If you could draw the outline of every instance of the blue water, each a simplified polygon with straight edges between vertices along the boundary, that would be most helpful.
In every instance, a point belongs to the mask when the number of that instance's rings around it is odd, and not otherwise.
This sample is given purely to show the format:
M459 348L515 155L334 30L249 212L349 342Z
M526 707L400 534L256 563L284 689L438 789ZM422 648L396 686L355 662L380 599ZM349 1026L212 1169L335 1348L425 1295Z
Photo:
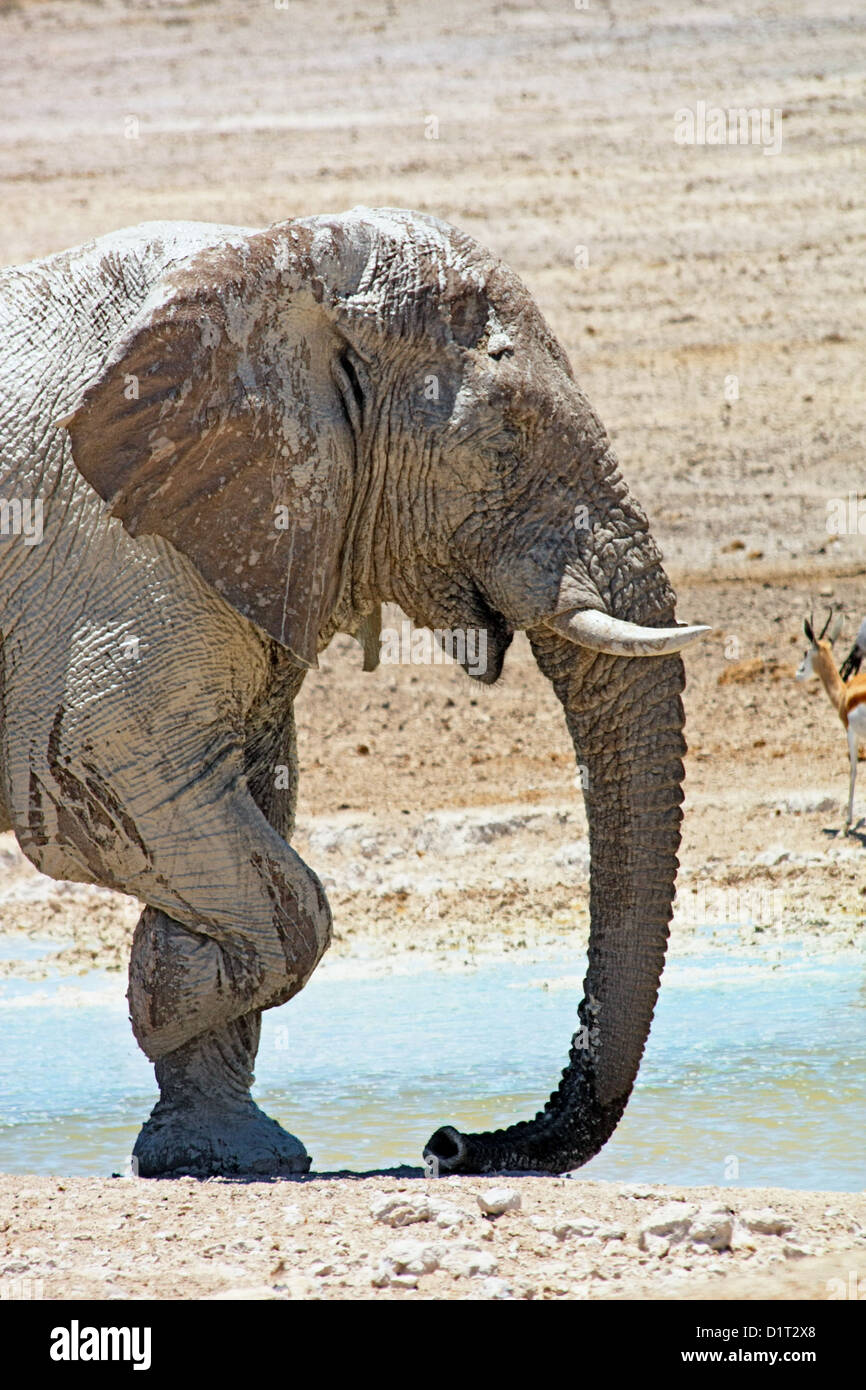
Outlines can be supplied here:
M36 961L55 953L72 944L72 940L66 941L57 941L49 938L29 937L19 933L0 934L0 961Z
M863 1157L866 1104L866 966L854 955L810 957L797 947L730 954L717 947L690 958L669 961L638 1084L615 1136L580 1176L628 1181L859 1190L866 1184ZM466 1128L496 1127L533 1114L558 1079L574 1024L581 968L575 956L530 963L520 958L459 973L418 973L348 979L322 970L295 1001L264 1016L255 1092L258 1102L305 1142L318 1170L418 1164L424 1141L444 1121ZM152 1071L130 1034L122 977L94 974L76 979L0 982L0 1171L95 1174L125 1171L136 1133L156 1097Z

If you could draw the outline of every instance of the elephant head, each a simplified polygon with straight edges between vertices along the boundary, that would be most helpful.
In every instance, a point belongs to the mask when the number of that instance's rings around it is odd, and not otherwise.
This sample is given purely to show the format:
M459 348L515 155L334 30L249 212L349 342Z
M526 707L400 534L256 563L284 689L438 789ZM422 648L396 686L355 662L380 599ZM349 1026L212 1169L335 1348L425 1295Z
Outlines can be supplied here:
M381 602L394 600L419 624L437 629L482 629L488 658L477 679L496 681L514 631L522 629L562 705L582 773L591 839L591 934L585 992L567 1066L545 1109L533 1119L487 1135L438 1129L424 1152L444 1170L485 1171L507 1168L554 1172L577 1167L599 1150L616 1126L632 1088L649 1030L663 964L677 866L684 745L680 648L707 629L676 626L673 594L643 512L629 495L603 428L575 380L570 365L521 282L471 238L433 219L403 211L356 209L352 213L283 223L262 232L230 235L172 268L113 351L67 424L76 465L132 534L157 533L186 555L220 595L308 667L337 630L365 633L368 649Z

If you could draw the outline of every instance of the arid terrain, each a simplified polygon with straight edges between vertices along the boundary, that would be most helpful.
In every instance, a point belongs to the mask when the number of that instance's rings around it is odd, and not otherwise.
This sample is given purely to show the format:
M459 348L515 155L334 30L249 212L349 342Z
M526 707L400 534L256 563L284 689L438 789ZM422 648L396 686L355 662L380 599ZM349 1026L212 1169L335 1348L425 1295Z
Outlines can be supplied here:
M449 1179L432 1182L407 1176L329 1177L255 1184L185 1178L169 1182L40 1177L0 1177L0 1232L5 1245L3 1285L5 1296L57 1298L474 1299L718 1298L843 1299L862 1297L866 1228L866 1196L762 1189L677 1188L580 1182L565 1178Z
M37 257L121 226L162 217L253 224L362 204L414 207L458 224L488 244L521 274L569 353L579 380L607 426L630 486L647 511L678 593L679 618L714 628L687 656L687 784L674 950L706 922L750 921L744 940L772 932L826 947L862 946L866 932L866 769L861 762L860 828L840 836L849 776L844 732L820 685L795 683L805 615L843 608L840 660L866 612L866 467L863 454L864 266L862 63L866 17L840 0L715 7L701 3L446 3L291 0L291 4L0 0L0 265ZM567 1179L502 1179L522 1195L522 1210L485 1220L475 1200L491 1183L369 1177L258 1185L0 1177L0 1280L43 1280L45 1296L504 1297L828 1297L830 1279L865 1281L862 1195L673 1188L633 1192ZM579 967L588 925L586 826L562 712L518 635L496 687L477 685L452 666L362 668L358 645L338 637L306 682L298 703L302 774L297 847L324 879L335 914L335 959L373 950L385 962L411 950L444 961L570 940ZM0 837L0 931L71 941L58 959L64 970L124 969L139 905L105 890L41 880L8 835ZM674 140L676 111L697 103L778 111L782 147L681 145ZM402 1188L460 1206L463 1218L439 1227L435 1214L399 1230L370 1216L374 1194ZM660 1235L640 1225L668 1203L713 1208L720 1235L697 1239L706 1210ZM757 1234L741 1215L726 1228L718 1210L770 1207L791 1230ZM387 1249L404 1239L435 1249L418 1276ZM3 973L38 975L10 952ZM844 532L827 529L844 501Z

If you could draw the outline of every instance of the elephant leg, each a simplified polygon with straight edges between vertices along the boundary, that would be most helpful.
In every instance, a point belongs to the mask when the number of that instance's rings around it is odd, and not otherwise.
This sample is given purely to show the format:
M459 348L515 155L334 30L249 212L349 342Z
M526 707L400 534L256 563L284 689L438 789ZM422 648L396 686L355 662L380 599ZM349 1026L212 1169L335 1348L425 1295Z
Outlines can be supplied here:
M196 1009L209 1002L231 976L223 949L213 938L195 935L163 912L147 906L137 924L130 963L129 1000L135 1037L154 1064L161 1096L136 1141L133 1154L138 1176L289 1175L307 1172L311 1161L302 1143L262 1111L250 1097L255 1057L259 1046L261 1011L256 1008L166 1050L163 1030L153 1028L154 1013L188 1012L194 998Z
M42 871L101 883L133 895L145 905L131 954L128 998L136 1040L158 1069L162 1101L135 1148L140 1172L287 1172L308 1166L303 1150L255 1109L248 1093L259 1031L251 1025L261 1010L282 1004L303 988L330 942L332 916L319 879L289 844L296 777L290 699L299 677L256 667L258 646L222 640L220 627L189 624L182 613L172 628L172 642L119 677L87 665L85 688L34 721L17 768L16 827L25 851ZM149 683L155 669L178 703L166 724ZM195 668L196 644L206 646L212 657ZM285 763L291 772L288 790L274 770ZM194 682L182 664L188 660L199 675ZM34 801L38 809L37 836L32 832Z
M311 1162L302 1144L256 1106L250 1095L262 1010L285 1002L301 990L330 941L330 912L319 883L279 834L291 834L295 785L283 801L272 805L268 788L273 780L252 773L249 780L255 803L242 796L210 811L210 825L203 807L194 822L209 828L195 855L195 890L184 882L173 911L147 905L136 928L130 960L128 1001L135 1038L154 1064L161 1097L135 1143L134 1154L140 1176L198 1175L289 1175L307 1172ZM296 768L292 714L281 709L277 723L287 746L270 750L264 761L267 772L275 761ZM224 847L241 834L241 842L233 857L234 873L225 879ZM202 861L210 848L223 846L212 869L202 873Z

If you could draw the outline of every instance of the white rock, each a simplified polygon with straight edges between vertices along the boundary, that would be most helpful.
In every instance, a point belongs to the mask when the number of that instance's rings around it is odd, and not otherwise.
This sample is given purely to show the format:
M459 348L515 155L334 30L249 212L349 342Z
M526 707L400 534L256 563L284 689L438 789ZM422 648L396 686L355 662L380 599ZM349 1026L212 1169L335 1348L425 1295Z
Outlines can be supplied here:
M521 1207L521 1196L517 1190L505 1187L499 1188L490 1188L477 1196L478 1204L483 1214L493 1217L499 1216L508 1211L518 1211Z
M387 1194L381 1193L373 1199L370 1209L373 1220L395 1228L430 1220L432 1213L428 1198L423 1194Z
M749 1230L747 1226L738 1220L734 1220L729 1245L731 1251L754 1251L758 1249L758 1242L754 1233Z
M413 1289L418 1287L418 1277L407 1273L399 1274L387 1265L383 1264L372 1273L370 1281L373 1287L382 1288L392 1286Z
M625 1240L627 1234L625 1228L618 1226L605 1226L586 1218L571 1218L558 1221L553 1230L558 1240L562 1241L572 1239L588 1240L592 1239L600 1242Z
M320 1299L322 1290L305 1276L293 1275L286 1280L286 1290L289 1297L293 1300L305 1301L311 1299Z
M504 1279L493 1277L487 1277L478 1291L481 1298L497 1301L513 1300L515 1296L514 1290Z
M740 1214L740 1219L749 1231L767 1235L780 1235L784 1234L792 1229L792 1222L787 1218L767 1207L762 1209L752 1209L744 1211Z
M639 1247L649 1252L651 1248L647 1241L651 1238L662 1238L667 1240L669 1246L685 1239L688 1233L691 1222L697 1211L695 1206L682 1203L669 1203L657 1209L645 1217L639 1228ZM656 1248L651 1253L658 1253Z
M579 1218L573 1218L561 1221L554 1226L553 1231L558 1240L563 1241L573 1238L585 1239L595 1236L599 1230L599 1224L589 1219Z
M449 1272L462 1277L491 1276L498 1272L498 1263L493 1253L468 1246L455 1246L442 1252L441 1257L441 1267Z
M688 1231L688 1239L691 1244L707 1246L712 1249L721 1251L730 1248L733 1226L732 1214L724 1208L705 1205L699 1208L692 1221Z
M458 1207L452 1203L440 1202L435 1199L430 1199L431 1218L440 1229L448 1229L457 1228L467 1220L466 1214Z
M435 1271L439 1266L439 1254L434 1246L417 1240L404 1240L388 1247L384 1253L383 1262L387 1268L397 1274L421 1275Z
M661 1258L667 1255L671 1247L670 1241L667 1237L650 1233L642 1233L640 1239L640 1248L650 1255Z
M660 1195L655 1188L636 1184L623 1184L617 1190L618 1195L624 1197L639 1200L651 1199Z
M538 1237L538 1243L534 1248L535 1252L538 1256L545 1257L547 1253L558 1248L558 1242L555 1236L551 1232L545 1233L541 1232Z

